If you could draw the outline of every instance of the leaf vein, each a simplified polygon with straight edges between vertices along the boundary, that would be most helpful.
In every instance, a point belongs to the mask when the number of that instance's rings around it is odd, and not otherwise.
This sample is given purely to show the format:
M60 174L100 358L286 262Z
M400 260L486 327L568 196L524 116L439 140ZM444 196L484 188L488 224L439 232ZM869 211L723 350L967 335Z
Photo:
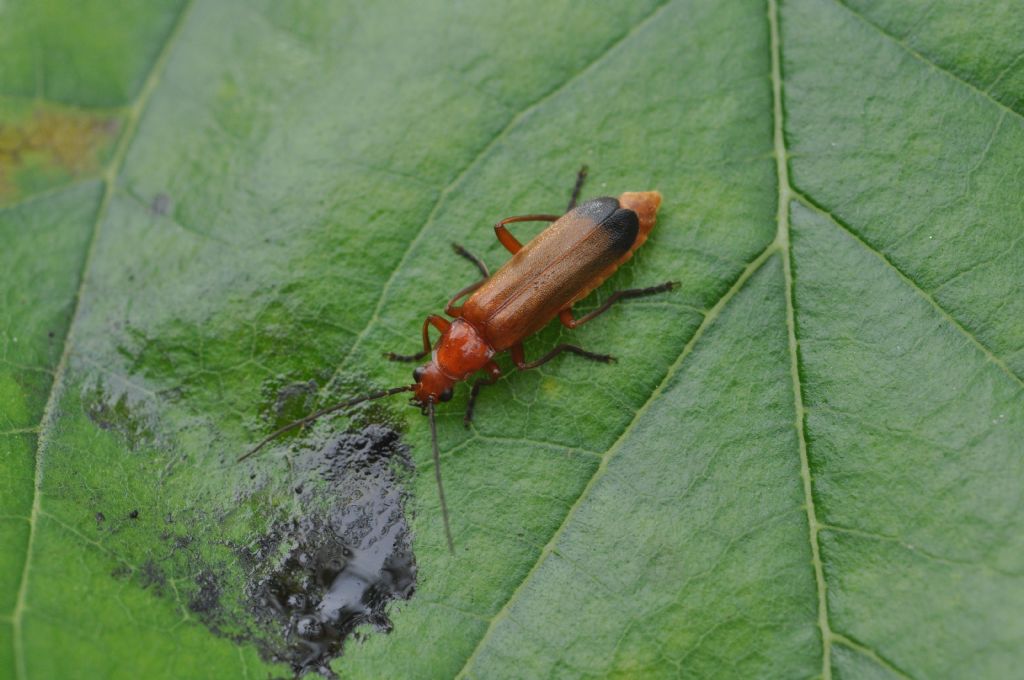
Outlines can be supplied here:
M837 633L833 633L833 640L837 643L842 645L865 656L904 680L912 680L912 676L905 672L897 666L871 648L856 641L844 635Z
M793 188L792 193L804 205L828 218L831 222L851 236L865 248L879 258L882 262L899 275L901 279L929 303L943 318L957 329L991 361L997 366L1020 387L1024 387L1024 378L1015 372L990 348L948 311L937 302L933 296L905 272L893 263L885 254L870 243L858 232L827 209L805 194Z
M87 276L94 254L100 228L128 147L138 126L139 119L159 81L172 49L181 30L192 4L190 0L179 13L160 52L154 60L147 77L129 113L127 126L105 172L105 187L103 196L97 210L80 273L71 314L71 321L64 337L62 350L39 424L39 433L36 446L31 510L29 518L29 536L25 551L22 571L19 582L15 607L11 615L12 629L12 644L16 677L23 680L28 677L24 646L22 623L27 601L27 588L41 509L41 492L43 452L49 441L47 434L56 416L55 411L69 359L75 323L80 312L81 302Z
M53 198L61 193L68 192L87 184L100 181L94 176L90 176L85 178L75 180L23 195L14 201L0 205L0 214L12 212L25 206L41 200Z
M1020 578L1024 573L1005 570L983 561L975 561L946 557L942 556L913 544L898 536L878 533L872 531L832 524L820 524L820 530L857 537L863 539L895 544L908 551L929 561L953 567L959 567L980 568L1010 578Z
M768 0L768 16L771 58L771 78L773 97L773 133L777 172L778 192L777 235L775 241L782 253L785 284L787 333L794 406L794 425L800 462L800 473L805 500L804 504L808 523L809 540L818 602L818 622L822 643L822 680L831 680L831 650L832 634L828 618L827 589L821 555L818 524L809 462L807 441L804 425L805 414L799 365L799 349L796 335L795 296L791 258L789 205L794 193L789 181L787 150L784 131L783 87L781 41L777 0Z
M1022 51L1014 57L1014 58L997 76L985 89L985 93L991 93L994 88L1000 83L1003 78L1021 63L1024 58L1024 51Z
M839 5L873 29L899 46L913 57L930 67L967 87L979 96L990 101L1005 111L1009 112L1024 120L1024 112L1018 111L995 98L992 94L952 71L940 65L912 47L903 39L901 39L850 6L843 0L833 0Z

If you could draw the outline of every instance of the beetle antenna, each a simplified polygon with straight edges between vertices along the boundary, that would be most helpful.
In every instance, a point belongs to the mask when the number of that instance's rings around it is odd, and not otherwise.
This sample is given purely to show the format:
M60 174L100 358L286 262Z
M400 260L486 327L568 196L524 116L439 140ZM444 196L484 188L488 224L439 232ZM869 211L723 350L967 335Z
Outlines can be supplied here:
M238 458L236 462L241 462L258 452L267 444L286 432L312 423L324 416L360 403L373 400L403 392L415 390L415 385L408 385L374 392L338 403L315 412L305 417L283 426L266 437L244 454Z
M444 526L449 551L454 554L454 545L450 528L448 511L443 486L440 466L439 451L434 411L434 402L432 396L427 403L427 412L431 431L433 455L435 474L438 490Z

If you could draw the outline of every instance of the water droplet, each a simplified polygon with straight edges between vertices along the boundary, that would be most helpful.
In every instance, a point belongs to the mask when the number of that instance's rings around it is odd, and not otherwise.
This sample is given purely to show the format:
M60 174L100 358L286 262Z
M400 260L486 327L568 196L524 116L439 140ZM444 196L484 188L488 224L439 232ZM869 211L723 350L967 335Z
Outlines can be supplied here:
M311 640L320 638L324 632L324 627L321 621L312 616L303 616L296 623L296 633L304 639Z

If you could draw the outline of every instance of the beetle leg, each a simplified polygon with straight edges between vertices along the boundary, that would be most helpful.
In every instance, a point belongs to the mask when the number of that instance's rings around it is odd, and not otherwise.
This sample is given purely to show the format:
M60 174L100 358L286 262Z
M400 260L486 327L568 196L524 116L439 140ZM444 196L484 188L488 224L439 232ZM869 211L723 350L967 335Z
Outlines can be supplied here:
M429 349L424 351L409 355L402 355L391 352L384 353L384 355L388 360L396 362L411 362L418 361L425 357L430 351Z
M450 299L445 308L445 313L453 317L460 317L461 315L462 306L455 306L455 302L466 295L473 292L483 285L487 279L483 279L464 288L457 293Z
M582 165L577 174L576 182L572 191L570 200L567 207L567 212L576 207L583 185L587 177L588 169L586 165Z
M614 356L594 353L577 346L563 343L557 346L537 360L526 363L522 344L513 345L510 349L513 361L520 370L534 369L546 363L563 352L570 352L587 359L604 363L611 363L615 361Z
M677 282L670 281L659 285L638 289L630 289L618 291L612 294L601 306L578 319L574 319L571 307L563 310L559 313L559 319L564 326L570 329L574 329L595 318L606 311L619 300L642 297L672 290L677 286Z
M459 255L465 258L474 264L479 270L485 279L490 276L487 266L480 258L472 254L459 244L453 242L452 245L453 250Z
M473 384L468 401L464 417L464 427L469 428L473 416L475 401L481 389L486 386L494 384L501 376L501 368L493 361L489 361L484 368L489 373L489 377L477 379Z
M451 325L449 321L438 315L431 314L427 317L424 323L423 332L424 339L426 340L427 336L427 325L428 323L434 326L442 334L448 331Z
M509 217L504 219L495 224L494 229L497 237L499 241L510 253L515 254L522 248L522 244L511 234L505 226L506 224L518 222L541 221L553 222L559 219L562 215L544 214L533 214L528 215Z
M445 319L437 315L430 315L424 320L422 331L423 351L410 355L402 355L390 352L384 354L385 357L392 361L405 362L417 361L429 354L432 348L429 338L429 326L432 325L443 333L450 327L450 323Z

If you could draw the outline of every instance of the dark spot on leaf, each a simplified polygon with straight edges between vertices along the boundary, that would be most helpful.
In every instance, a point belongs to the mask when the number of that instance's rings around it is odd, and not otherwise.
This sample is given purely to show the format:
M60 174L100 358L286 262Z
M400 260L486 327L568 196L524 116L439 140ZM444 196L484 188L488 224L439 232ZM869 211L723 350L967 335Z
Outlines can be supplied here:
M133 509L129 514L129 518L133 519L137 519L139 516L139 512L137 509Z
M313 409L318 388L317 382L313 379L303 382L296 382L283 385L276 388L272 403L267 413L274 422L283 425L298 419L308 414Z
M193 613L202 614L217 610L220 601L221 589L216 575L211 570L205 570L196 575L195 582L198 587L198 591L194 593L189 602L189 608Z
M152 441L154 432L148 417L135 412L140 409L133 408L133 399L139 399L126 389L109 389L98 377L90 387L84 388L82 400L85 411L90 420L101 429L114 431L122 436L130 449L135 450L141 443Z
M106 518L105 517L104 513L100 512L95 513L95 518L96 522L100 523L104 522Z
M167 579L162 569L152 560L147 560L141 567L139 571L141 584L143 588L151 588L158 594L162 594L166 585Z
M162 192L154 196L149 207L154 214L163 216L169 213L173 202L168 194Z

